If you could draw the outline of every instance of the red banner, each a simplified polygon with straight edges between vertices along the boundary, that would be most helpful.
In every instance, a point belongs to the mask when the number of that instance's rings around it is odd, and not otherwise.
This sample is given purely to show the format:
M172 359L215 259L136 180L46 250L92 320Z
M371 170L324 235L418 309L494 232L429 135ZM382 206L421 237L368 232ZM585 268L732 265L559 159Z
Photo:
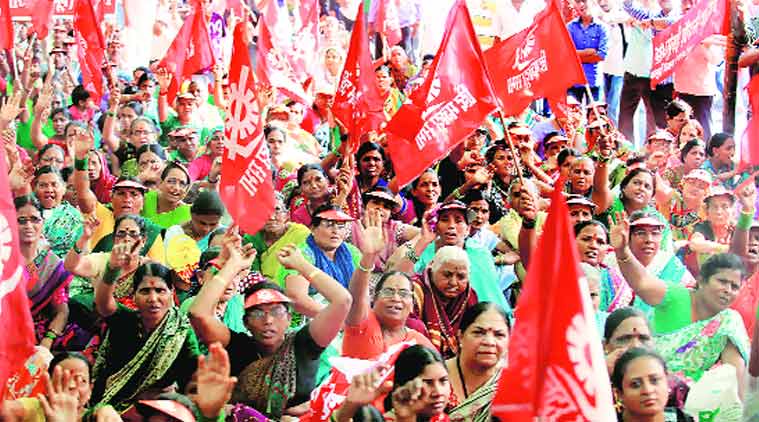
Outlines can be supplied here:
M256 95L257 90L255 74L252 68L247 46L243 40L242 31L245 23L241 23L234 29L234 44L229 73L230 89L230 102L225 128L227 143L223 158L219 193L233 219L245 233L255 234L271 216L274 210L275 202L268 146L264 140L261 114Z
M14 40L13 35L13 30L10 12L9 11L9 0L0 0L0 48L5 49L9 49L13 47Z
M345 127L349 134L349 152L354 152L358 149L360 136L371 130L378 129L381 123L385 121L383 109L384 102L376 84L376 78L372 69L372 63L367 32L365 28L364 5L360 4L350 40L350 45L334 99L332 109L335 118Z
M552 197L548 217L529 266L523 292L517 302L514 328L509 346L509 366L502 371L492 408L493 415L505 421L532 422L536 420L557 422L594 421L616 421L612 398L610 383L597 329L589 291L581 270L567 205L560 190L556 189Z
M16 20L30 20L39 1L49 2L53 2L53 15L59 17L73 17L75 14L75 8L77 0L9 0L11 12L11 16ZM104 14L116 14L116 0L101 0L103 4L103 8Z
M313 103L313 99L305 92L297 74L293 68L286 50L276 44L269 27L264 20L259 20L259 31L257 57L256 76L262 84L277 88L290 98L302 104L309 105Z
M395 138L388 143L390 155L396 174L397 185L401 187L409 183L431 165L444 156L483 123L485 119L498 105L485 69L479 43L475 35L468 9L464 0L457 0L448 16L446 29L441 46L431 66L428 77L422 87L412 95L412 103L404 104L385 129Z
M98 105L104 93L102 67L105 62L105 44L98 19L93 5L92 0L78 0L74 22L75 35L78 47L77 51L82 77L82 84L93 97L94 103Z
M752 113L739 146L740 150L740 162L738 166L742 170L750 167L759 166L759 76L754 75L747 87L750 105Z
M557 98L566 97L566 90L573 85L587 83L574 45L563 21L556 1L550 1L548 7L536 17L534 22L531 26L507 39L496 44L484 53L484 58L496 92L506 115L514 116L519 115L535 98Z
M402 31L400 25L399 11L400 5L398 0L379 0L379 3L377 7L376 20L375 24L378 32L385 36L389 48L401 42L402 38Z
M727 0L701 0L675 23L655 36L653 40L653 60L651 69L650 80L652 88L672 74L676 68L701 41L708 36L717 33L723 33L726 25Z

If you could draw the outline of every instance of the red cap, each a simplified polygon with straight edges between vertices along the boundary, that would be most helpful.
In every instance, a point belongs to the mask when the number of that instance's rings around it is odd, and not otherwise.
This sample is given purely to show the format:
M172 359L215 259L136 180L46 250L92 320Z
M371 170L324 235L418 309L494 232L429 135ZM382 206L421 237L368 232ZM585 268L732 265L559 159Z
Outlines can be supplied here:
M332 209L326 210L321 212L314 216L321 219L333 221L342 221L340 222L354 221L355 219L349 215L339 210Z
M246 298L244 306L245 309L262 304L279 303L289 303L293 301L282 293L273 289L261 289L250 295Z
M147 191L147 188L143 184L136 181L130 180L119 180L112 186L112 190L123 188L130 188L139 190L143 192Z

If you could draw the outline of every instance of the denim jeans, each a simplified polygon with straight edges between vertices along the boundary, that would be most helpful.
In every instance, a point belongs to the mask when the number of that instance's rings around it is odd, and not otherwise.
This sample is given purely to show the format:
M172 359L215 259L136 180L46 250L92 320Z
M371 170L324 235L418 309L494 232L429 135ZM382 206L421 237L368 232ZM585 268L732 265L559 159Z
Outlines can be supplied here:
M619 109L621 94L623 83L623 76L619 75L604 74L604 85L605 101L607 104L607 114L611 119L616 127L618 126L619 114Z

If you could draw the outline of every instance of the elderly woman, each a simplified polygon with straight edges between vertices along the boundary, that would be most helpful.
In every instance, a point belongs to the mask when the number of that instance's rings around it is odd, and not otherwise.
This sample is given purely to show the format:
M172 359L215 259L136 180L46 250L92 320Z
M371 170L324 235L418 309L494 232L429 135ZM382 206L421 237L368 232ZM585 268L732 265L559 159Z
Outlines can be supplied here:
M389 261L388 267L392 269L420 274L426 274L430 263L438 250L446 246L453 246L461 249L471 266L478 269L467 275L467 285L471 281L471 286L481 299L494 302L506 309L508 305L504 296L499 287L492 281L497 279L494 260L490 251L482 247L467 241L470 229L467 217L467 206L460 201L448 201L438 208L435 213L428 212L421 233L416 242L411 241L398 248Z
M19 248L25 262L23 276L23 282L26 287L35 327L36 341L44 347L50 349L55 345L60 346L69 315L67 287L71 280L72 276L64 267L60 259L55 255L47 244L42 234L43 222L42 209L38 200L32 196L24 196L13 199L16 210L19 234Z
M278 252L285 246L289 244L302 244L311 233L308 227L301 224L289 221L289 215L282 196L276 192L274 211L259 232L254 235L243 235L244 242L252 244L257 253L251 269L260 272L270 280L275 280L283 269L277 257Z
M598 270L601 279L599 283L600 291L600 297L599 310L603 312L611 312L621 307L629 306L634 298L634 293L617 269L611 268L604 264L604 260L607 254L609 241L609 235L607 229L602 223L595 220L590 220L578 223L574 227L577 248L581 262L589 265Z
M390 120L400 108L405 100L405 96L395 84L391 68L385 65L381 65L375 69L376 84L379 90L380 95L384 100L383 110L387 120Z
M248 244L240 250L233 242L227 242L229 258L218 274L204 284L189 311L193 326L205 344L220 342L229 352L233 373L238 379L231 401L246 404L261 411L274 420L278 420L285 414L298 416L306 412L311 391L315 388L315 378L321 353L337 335L351 305L351 295L337 281L308 262L294 245L285 246L278 255L282 265L307 277L312 287L325 297L329 304L318 312L307 324L294 331L286 331L290 324L290 300L278 285L265 282L256 284L246 293L244 322L251 335L231 332L215 315L215 306L231 280L240 270L249 268L253 259L254 249Z
M171 162L166 166L161 174L161 182L159 183L157 191L149 191L145 193L142 213L143 217L150 220L155 224L165 229L178 224L182 224L190 220L190 205L183 203L183 200L187 194L191 181L190 175L186 167L179 163L175 162Z
M646 268L632 252L630 246L637 234L631 234L631 223L621 214L611 232L611 241L616 253L616 259L625 278L642 301L653 307L653 331L658 334L656 346L675 372L682 373L688 383L698 381L705 372L719 361L733 365L736 369L740 386L744 376L748 355L748 337L740 315L729 307L735 299L745 276L745 268L739 257L731 254L720 254L712 256L702 267L697 290L691 290L679 284L668 283L650 272Z
M49 166L61 170L66 165L66 153L63 147L57 144L51 144L46 145L39 150L36 156L36 167Z
M429 340L421 333L408 327L408 321L413 305L413 282L402 272L389 272L382 275L374 288L373 300L370 300L370 275L379 253L384 249L386 239L379 210L368 210L363 226L355 228L354 232L360 239L362 257L357 270L353 274L349 287L351 295L354 299L346 320L345 336L343 340L343 356L365 359L372 359L387 351L389 347L404 341L413 340L420 344L433 347Z
M109 203L111 200L111 191L117 179L110 171L105 154L97 150L93 149L88 153L87 158L88 165L87 174L94 193L98 201L102 203Z
M690 250L696 253L698 257L698 265L702 264L711 254L729 252L733 233L735 229L736 218L735 205L737 201L736 195L732 192L727 190L721 185L710 186L708 193L705 196L704 201L706 218L702 221L695 224L688 245ZM745 207L753 207L753 203L746 203ZM745 201L745 196L740 198Z
M701 168L706 158L705 151L706 145L699 139L691 139L686 142L680 150L679 158L680 163L675 166L671 166L664 170L662 176L664 180L668 182L670 187L674 188L678 188L683 178L692 171Z
M425 322L432 342L444 357L450 358L457 353L459 346L457 339L461 318L465 310L478 302L478 295L470 284L470 264L468 256L462 248L455 246L443 246L437 250L432 261L422 274L414 279L414 316Z
M136 309L128 309L119 305L114 296L117 281L122 270L133 267L140 257L134 253L138 240L134 238L115 249L101 279L95 281L95 304L98 314L105 319L107 333L96 362L94 370L95 384L92 397L95 403L107 403L122 412L142 399L149 399L158 395L160 391L176 383L183 389L189 382L197 367L198 343L188 317L174 306L174 294L171 274L169 269L158 263L148 263L140 265L134 274L131 293Z
M126 142L121 142L119 149L112 155L116 158L112 164L112 169L115 174L121 175L136 176L138 172L136 160L136 151L144 145L156 143L157 129L153 122L149 118L143 117L139 117L133 120L129 128L129 137Z
M465 310L460 323L458 337L460 348L456 357L447 360L446 365L450 378L452 394L448 404L451 409L447 412L451 420L460 421L489 422L491 418L491 406L501 370L505 366L510 336L511 324L504 310L491 302L481 302Z

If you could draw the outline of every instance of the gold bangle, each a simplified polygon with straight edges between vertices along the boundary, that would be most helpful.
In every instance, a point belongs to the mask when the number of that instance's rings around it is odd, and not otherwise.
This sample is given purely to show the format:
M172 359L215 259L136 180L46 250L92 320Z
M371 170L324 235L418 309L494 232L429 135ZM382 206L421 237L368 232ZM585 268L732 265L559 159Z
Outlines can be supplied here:
M317 268L306 276L307 280L313 280L317 274L318 275L321 271L321 270Z

